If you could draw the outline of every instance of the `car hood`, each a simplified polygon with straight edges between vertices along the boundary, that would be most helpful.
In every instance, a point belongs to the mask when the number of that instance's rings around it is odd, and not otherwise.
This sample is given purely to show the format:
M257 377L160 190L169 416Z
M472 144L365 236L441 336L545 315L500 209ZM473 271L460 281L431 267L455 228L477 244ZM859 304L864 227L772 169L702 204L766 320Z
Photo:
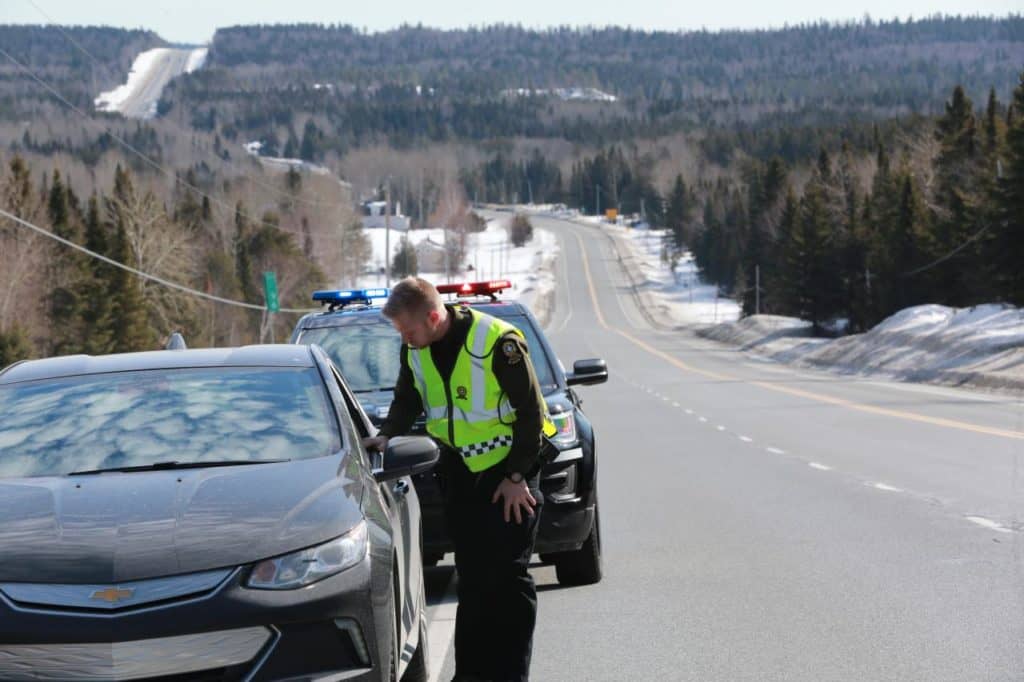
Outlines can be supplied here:
M338 455L282 463L198 469L0 480L0 582L110 583L122 582L240 565L313 545L345 533L361 520L361 482L347 476L346 456Z

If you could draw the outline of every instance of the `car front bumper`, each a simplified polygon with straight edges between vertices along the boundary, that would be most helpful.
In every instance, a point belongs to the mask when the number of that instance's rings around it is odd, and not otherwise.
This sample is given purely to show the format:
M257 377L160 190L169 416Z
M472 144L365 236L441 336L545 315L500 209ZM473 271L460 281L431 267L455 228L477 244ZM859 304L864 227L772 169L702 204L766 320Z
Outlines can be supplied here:
M378 626L370 597L371 571L369 557L363 563L299 590L252 590L242 585L247 571L237 568L209 592L141 607L102 612L20 603L0 593L0 680L180 680L190 682L260 680L379 680L380 658L375 631Z

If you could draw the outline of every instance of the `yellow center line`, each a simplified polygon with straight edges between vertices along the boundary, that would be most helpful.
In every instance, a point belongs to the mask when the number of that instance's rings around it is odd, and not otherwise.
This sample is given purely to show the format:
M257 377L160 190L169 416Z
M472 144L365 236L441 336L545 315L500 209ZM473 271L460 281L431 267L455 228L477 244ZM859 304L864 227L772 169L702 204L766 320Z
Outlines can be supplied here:
M961 421L930 416L912 412L878 407L799 389L787 387L761 381L749 381L723 374L693 367L637 338L631 334L608 323L602 314L592 276L588 258L583 240L579 234L574 230L583 264L583 268L594 310L599 323L607 330L615 332L649 353L662 359L683 371L719 380L741 382L768 390L787 394L867 413L988 435L1019 440L1024 440L1024 432L984 426Z

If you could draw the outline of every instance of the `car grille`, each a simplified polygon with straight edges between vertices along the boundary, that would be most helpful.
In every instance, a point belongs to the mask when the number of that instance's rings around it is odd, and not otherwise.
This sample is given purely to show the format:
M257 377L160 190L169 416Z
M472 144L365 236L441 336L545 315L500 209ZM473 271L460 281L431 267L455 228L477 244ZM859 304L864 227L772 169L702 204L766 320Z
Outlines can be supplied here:
M225 669L252 661L275 634L268 628L254 627L231 630L125 642L101 643L0 645L0 679L13 682L25 680L132 680L160 678L174 675L174 680L204 681L225 679Z

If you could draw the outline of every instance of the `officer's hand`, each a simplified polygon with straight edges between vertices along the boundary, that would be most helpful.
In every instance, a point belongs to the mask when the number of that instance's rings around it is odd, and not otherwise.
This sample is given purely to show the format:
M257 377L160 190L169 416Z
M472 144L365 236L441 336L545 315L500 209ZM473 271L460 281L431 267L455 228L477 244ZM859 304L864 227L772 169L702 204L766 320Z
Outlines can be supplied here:
M387 447L389 441L389 437L381 435L371 437L362 438L362 443L365 449L370 450L375 450L381 453L384 453Z
M533 507L537 504L535 499L530 492L526 480L516 483L505 477L497 488L492 499L492 503L497 503L500 499L504 499L504 520L508 523L513 515L517 524L522 524L523 512L531 518L534 514Z

